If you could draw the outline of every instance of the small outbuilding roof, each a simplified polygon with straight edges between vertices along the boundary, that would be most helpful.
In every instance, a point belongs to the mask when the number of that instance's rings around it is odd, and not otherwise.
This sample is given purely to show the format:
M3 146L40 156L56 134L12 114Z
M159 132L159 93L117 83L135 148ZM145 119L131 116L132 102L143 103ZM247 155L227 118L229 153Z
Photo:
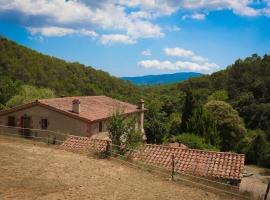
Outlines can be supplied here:
M0 116L3 115L28 108L37 105L42 106L55 111L62 113L71 117L79 119L90 122L99 121L110 117L116 110L120 110L124 116L125 115L140 112L146 111L146 109L138 109L136 105L131 104L124 102L105 96L78 96L74 97L65 97L61 98L43 99L11 108L12 109L5 110L0 112ZM72 112L72 102L75 100L80 102L80 113L76 113Z
M159 145L153 145L149 144L144 146L140 153L135 154L134 158L153 165L156 165L170 169L171 167L171 155L175 155L175 170L181 173L181 172L198 176L208 177L212 177L230 180L241 180L244 167L245 156L244 154L240 154L228 152L219 152L202 150L192 149L187 149L179 147L174 147Z

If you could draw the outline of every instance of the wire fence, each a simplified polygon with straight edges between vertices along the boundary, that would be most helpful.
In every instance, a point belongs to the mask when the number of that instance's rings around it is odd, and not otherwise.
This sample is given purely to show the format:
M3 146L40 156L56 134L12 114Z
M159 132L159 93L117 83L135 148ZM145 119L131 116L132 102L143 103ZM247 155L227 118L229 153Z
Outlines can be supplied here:
M177 162L172 155L171 159L171 163L172 163L170 167L165 167L154 165L150 163L146 163L140 160L136 160L132 159L134 154L139 154L144 156L139 149L123 148L123 146L112 144L108 142L104 144L110 145L105 147L105 151L101 152L93 152L100 154L105 154L105 157L118 161L124 164L157 174L179 183L190 184L193 186L196 186L200 188L217 192L223 194L231 195L238 198L245 199L259 199L270 200L270 195L267 196L267 183L263 184L260 180L248 181L244 181L244 186L242 189L243 179L239 191L239 187L231 185L216 179L212 179L198 176L182 172L175 171L174 167L177 163ZM67 133L62 133L57 131L38 129L4 126L6 125L0 125L0 135L4 135L9 136L30 139L49 144L60 145L68 139L71 135ZM89 153L95 151L95 149L88 148L86 152ZM245 194L246 191L251 194ZM31 134L27 133L31 130ZM258 187L256 187L260 184L259 190Z

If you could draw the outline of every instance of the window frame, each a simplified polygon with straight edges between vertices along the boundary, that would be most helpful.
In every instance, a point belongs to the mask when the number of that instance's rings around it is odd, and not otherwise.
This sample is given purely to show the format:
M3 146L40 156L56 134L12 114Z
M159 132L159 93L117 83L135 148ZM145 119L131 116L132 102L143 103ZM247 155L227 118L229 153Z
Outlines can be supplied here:
M99 132L103 132L103 124L101 120L99 123Z
M49 125L48 120L47 118L42 118L40 122L41 128L42 129L46 129L44 130L48 129L48 123ZM47 123L44 123L45 122Z
M16 125L16 120L15 116L8 116L8 123L7 123L9 127L15 127ZM12 120L11 121L11 119L12 119ZM11 122L12 122L12 123L11 124Z

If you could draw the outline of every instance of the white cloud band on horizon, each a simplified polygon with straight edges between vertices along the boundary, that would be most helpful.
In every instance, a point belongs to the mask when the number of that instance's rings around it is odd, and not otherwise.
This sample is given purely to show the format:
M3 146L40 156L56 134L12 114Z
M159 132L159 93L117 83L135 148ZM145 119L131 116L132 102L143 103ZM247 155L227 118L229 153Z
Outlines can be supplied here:
M168 70L185 72L188 71L205 73L209 74L217 70L219 67L217 64L213 63L208 63L208 62L201 64L196 63L192 62L182 61L172 62L165 60L167 61L162 61L158 60L154 59L156 60L143 60L138 62L138 65L148 69L151 68L152 68L160 70Z

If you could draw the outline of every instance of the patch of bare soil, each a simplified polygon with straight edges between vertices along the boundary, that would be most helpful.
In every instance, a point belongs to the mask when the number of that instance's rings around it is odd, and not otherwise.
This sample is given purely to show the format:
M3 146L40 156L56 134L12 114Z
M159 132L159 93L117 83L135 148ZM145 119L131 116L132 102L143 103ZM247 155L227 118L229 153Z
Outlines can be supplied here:
M252 176L246 177L243 178L240 186L240 190L242 191L246 191L250 192L252 197L255 199L263 199L267 187L268 181L269 179L270 181L270 176L269 169L262 168L254 165L247 165L246 167L245 165L245 170L253 174ZM270 200L270 194L269 194L267 199L269 199Z
M194 200L229 199L233 199L231 196L221 195L199 189L176 183L144 171L126 166L111 160L102 160L89 157L85 155L77 154L50 147L44 144L22 139L0 136L0 200L8 199L17 200L29 199L48 200L76 199L107 200L121 199L125 200L130 199L155 199L164 200L168 199L187 200Z

